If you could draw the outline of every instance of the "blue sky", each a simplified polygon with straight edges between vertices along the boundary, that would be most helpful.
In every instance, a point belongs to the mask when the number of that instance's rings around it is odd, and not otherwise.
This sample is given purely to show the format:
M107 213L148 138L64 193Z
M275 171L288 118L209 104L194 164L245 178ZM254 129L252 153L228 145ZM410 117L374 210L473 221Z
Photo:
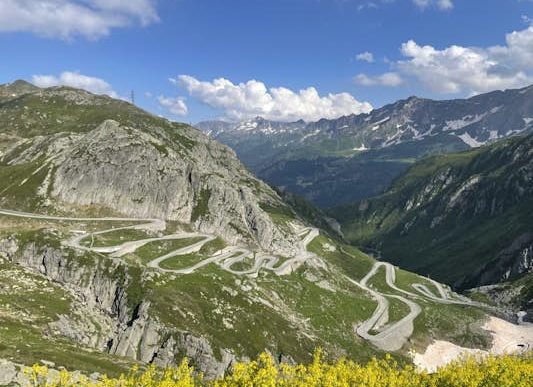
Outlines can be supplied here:
M434 98L463 97L491 90L524 86L533 83L533 29L529 17L533 18L533 0L158 0L0 0L0 83L22 78L43 86L66 84L125 98L135 89L137 105L158 114L189 123L214 118L245 119L257 115L283 120L331 118L345 114L362 112L414 94Z

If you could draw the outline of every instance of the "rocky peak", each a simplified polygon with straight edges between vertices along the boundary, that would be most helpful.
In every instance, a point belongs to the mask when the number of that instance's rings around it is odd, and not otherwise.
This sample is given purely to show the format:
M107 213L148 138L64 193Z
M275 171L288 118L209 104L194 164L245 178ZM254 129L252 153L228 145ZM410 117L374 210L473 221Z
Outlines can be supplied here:
M40 180L35 186L35 200L29 206L46 206L40 211L49 211L53 208L65 211L75 211L78 207L97 206L135 217L169 219L191 224L198 230L215 234L231 243L252 245L266 251L289 255L295 251L294 242L298 239L287 226L276 223L263 208L281 208L285 206L281 199L270 187L258 180L240 163L231 149L209 138L194 128L155 117L127 103L69 88L50 88L31 94L32 109L28 111L25 97L12 107L4 108L0 113L13 118L6 121L13 124L0 129L8 133L15 132L26 137L6 149L0 162L20 168L29 168L29 174L38 174ZM14 190L5 200L21 204L26 199L18 196L20 190ZM19 128L17 120L25 119ZM21 179L17 184L23 185L27 182ZM62 104L58 112L58 101Z
M0 85L0 97L15 97L19 96L23 94L30 93L39 90L39 88L28 82L24 80L16 80L14 82L2 85Z

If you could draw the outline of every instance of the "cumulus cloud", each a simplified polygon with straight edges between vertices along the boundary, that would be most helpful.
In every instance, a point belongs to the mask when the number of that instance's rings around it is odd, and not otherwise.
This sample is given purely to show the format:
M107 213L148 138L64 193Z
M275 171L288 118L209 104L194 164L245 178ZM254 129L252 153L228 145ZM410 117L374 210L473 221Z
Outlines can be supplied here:
M179 116L186 116L188 113L188 108L183 97L172 98L172 97L159 96L158 99L159 105L171 114Z
M452 0L412 0L414 4L420 8L424 9L430 6L435 6L439 9L444 10L449 10L453 8L454 6Z
M100 78L88 76L75 72L64 71L59 76L49 75L34 75L32 78L32 82L37 86L41 87L64 86L68 86L85 90L97 94L104 94L114 98L119 98L118 94L113 89L109 83Z
M437 6L441 9L445 10L450 9L452 9L454 6L451 0L438 0L437 2Z
M450 93L475 94L492 90L519 87L533 83L533 25L523 30L510 33L506 35L506 44L487 47L467 47L456 45L438 49L430 45L423 46L412 40L405 42L401 47L402 59L390 64L402 78L412 79L435 93ZM356 78L357 82L364 85L395 86L394 82L388 84L384 79L392 73L388 73L372 77L360 73Z
M369 63L373 63L374 61L374 57L372 53L367 51L365 52L363 52L356 55L356 59L360 61L365 61Z
M399 86L403 84L403 80L400 75L394 72L389 72L376 76L369 76L365 74L360 74L355 77L355 82L361 85L366 86L385 86L394 87Z
M431 7L444 11L453 9L454 5L452 0L410 0L417 8L421 9L425 9ZM366 0L360 2L357 8L360 11L367 9L374 9L387 4L393 3L397 0Z
M41 36L68 39L78 36L83 36L90 39L96 39L108 35L113 28L124 27L137 23L145 26L159 20L155 6L155 0L38 0L0 0L0 32L30 32Z
M348 93L330 94L321 97L313 86L296 92L284 87L275 87L269 88L262 82L255 80L250 80L243 83L235 84L225 78L219 78L212 81L201 81L189 75L181 75L176 79L171 78L170 82L185 88L191 96L214 108L222 109L229 119L238 120L261 116L267 119L286 121L294 121L300 119L311 121L323 118L336 118L340 116L355 113L369 112L373 107L367 102L360 102Z

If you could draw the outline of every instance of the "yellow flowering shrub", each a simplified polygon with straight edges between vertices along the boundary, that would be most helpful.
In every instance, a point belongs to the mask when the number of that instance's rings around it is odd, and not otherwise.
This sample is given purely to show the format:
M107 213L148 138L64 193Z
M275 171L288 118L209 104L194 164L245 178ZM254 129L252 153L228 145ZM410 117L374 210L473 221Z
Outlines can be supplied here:
M532 355L491 357L480 359L472 357L454 362L431 374L416 371L412 365L401 366L389 356L382 360L375 359L364 365L343 359L331 364L322 360L321 352L317 350L312 363L305 365L276 364L270 355L263 353L254 361L247 363L239 363L234 366L231 375L213 381L205 380L195 372L185 359L178 368L161 369L151 366L143 370L134 367L128 374L113 379L105 377L100 381L95 382L77 374L61 371L53 376L46 366L36 365L31 368L28 376L33 386L46 387L68 387L72 386L87 387L194 387L199 386L226 387L251 387L258 386L272 387L276 386L289 387L418 387L533 387L533 359Z

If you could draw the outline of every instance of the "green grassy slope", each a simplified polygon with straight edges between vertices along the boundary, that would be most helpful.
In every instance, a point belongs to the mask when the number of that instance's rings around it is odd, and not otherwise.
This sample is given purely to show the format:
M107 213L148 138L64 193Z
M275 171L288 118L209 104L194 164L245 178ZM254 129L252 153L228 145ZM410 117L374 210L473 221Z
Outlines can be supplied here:
M516 238L522 237L525 246L529 241L527 235L533 231L533 221L530 215L533 211L533 180L531 176L533 165L533 135L502 141L493 145L461 153L431 157L416 164L394 183L384 195L348 206L336 208L332 212L342 225L346 237L353 243L379 249L385 258L411 270L430 275L443 282L460 286L464 288L498 281L513 264L513 248L518 251L522 247Z
M172 331L183 331L206 338L218 354L218 349L231 349L236 355L251 357L266 349L277 354L286 354L298 361L309 361L315 348L321 346L332 359L344 356L361 361L384 354L354 333L354 326L371 316L377 303L365 292L347 279L359 280L371 269L374 260L355 248L322 235L313 240L308 248L321 257L328 267L327 271L307 264L291 275L281 277L267 271L261 271L257 277L232 275L213 263L189 275L166 274L146 266L148 260L166 252L173 247L182 247L182 243L170 246L179 241L151 243L123 257L121 270L103 270L102 274L118 281L129 281L125 284L131 311L143 300L150 302L150 314ZM95 231L109 228L111 224L101 223L30 220L0 215L0 241L12 238L18 241L21 251L29 246L37 251L50 247L62 252L67 259L67 267L107 268L110 258L104 254L80 253L60 245L60 241L71 235L71 230ZM409 348L421 349L434 338L445 338L461 345L486 345L487 335L472 328L481 324L485 315L481 310L469 307L446 306L420 300L423 312L415 321L416 331L411 342L395 355L406 360ZM28 350L13 358L24 363L32 362L40 356L52 359L58 365L110 372L120 370L127 361L83 348L71 340L59 336L41 337L43 332L36 328L34 332L27 332ZM74 318L76 306L70 302L71 294L56 284L48 284L57 294L47 291L46 308L42 308L42 297L38 293L14 304L18 309L27 311L34 326L55 320L60 313ZM0 354L9 355L17 341L16 329L26 323L18 314L11 314L9 321L10 333L0 337ZM398 271L398 285L411 291L413 282L425 283L424 279L411 273ZM219 238L202 247L198 255L200 260L225 246ZM392 301L390 321L398 321L408 312L403 304ZM4 259L0 272L19 282L10 273L12 264ZM13 308L6 305L0 293L0 315L4 316ZM18 299L26 294L18 290L12 291L9 297ZM450 317L443 310L454 313L454 329L449 328ZM80 348L72 363L67 363L70 355L75 348ZM85 368L77 365L83 357L87 356ZM29 276L34 275L18 266L17 270ZM105 369L99 361L109 362L109 366ZM43 284L49 282L43 277L38 277Z

